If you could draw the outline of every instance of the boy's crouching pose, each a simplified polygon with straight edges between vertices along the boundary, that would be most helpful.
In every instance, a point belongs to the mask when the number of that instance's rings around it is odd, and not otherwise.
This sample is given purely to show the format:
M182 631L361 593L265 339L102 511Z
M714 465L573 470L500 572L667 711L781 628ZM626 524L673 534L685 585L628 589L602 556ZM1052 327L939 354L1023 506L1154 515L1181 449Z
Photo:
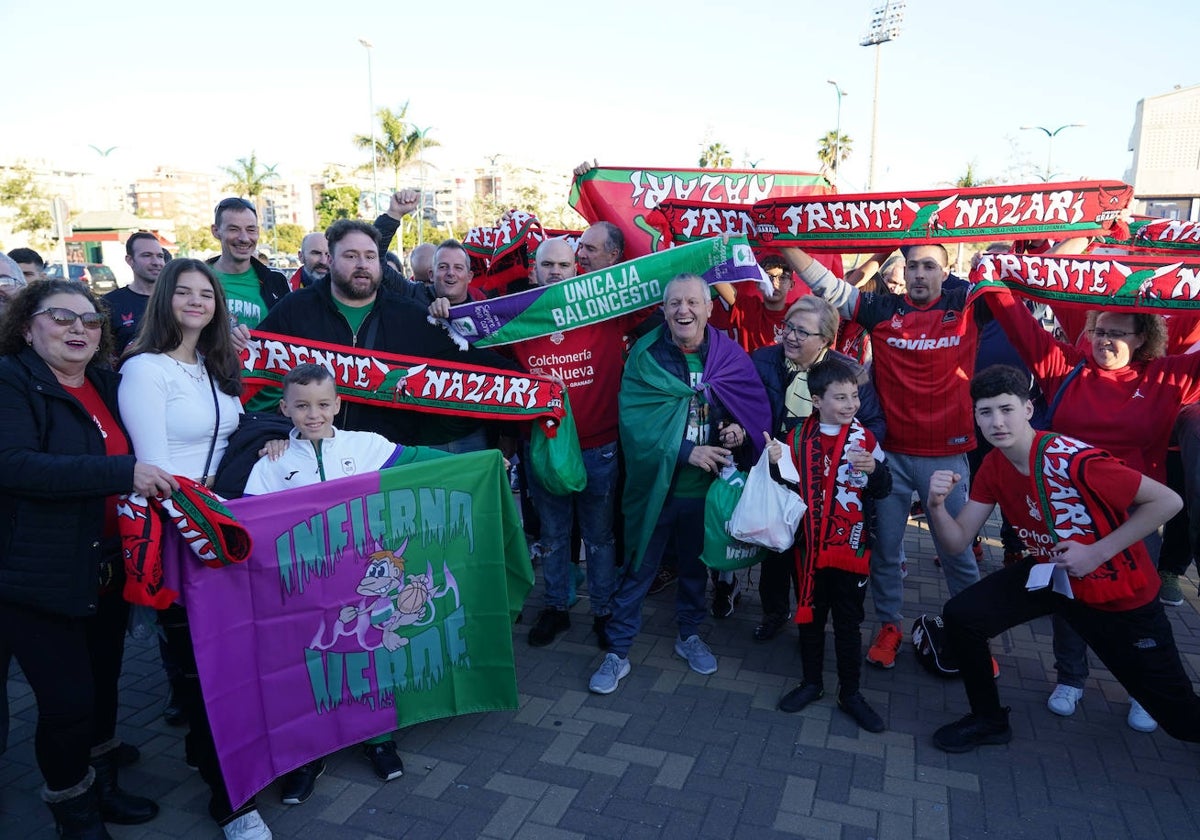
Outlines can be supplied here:
M1158 600L1159 578L1141 540L1181 508L1180 498L1165 486L1129 468L1106 452L1064 435L1034 431L1029 422L1032 412L1027 374L999 364L977 374L970 384L976 422L994 450L986 456L970 487L970 500L955 519L949 515L942 502L961 476L944 470L931 476L928 516L943 549L952 552L968 545L997 504L1025 542L1030 556L981 580L947 602L944 611L948 651L957 658L972 713L935 731L934 745L948 752L966 752L980 745L1007 743L1011 738L1007 708L1000 706L987 640L1012 627L1051 613L1060 614L1083 638L1124 687L1176 739L1200 742L1200 703L1183 668L1164 609Z

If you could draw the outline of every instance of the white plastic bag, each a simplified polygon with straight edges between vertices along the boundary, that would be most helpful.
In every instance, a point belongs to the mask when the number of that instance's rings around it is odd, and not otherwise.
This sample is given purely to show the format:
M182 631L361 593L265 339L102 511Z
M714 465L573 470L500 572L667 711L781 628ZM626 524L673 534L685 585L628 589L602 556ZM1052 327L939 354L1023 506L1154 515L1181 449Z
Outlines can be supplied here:
M734 510L729 522L729 532L734 538L779 552L791 547L801 518L808 508L798 494L772 479L768 452L765 447L759 459L749 473L741 498ZM794 464L786 455L778 463L782 478L798 484L799 476Z

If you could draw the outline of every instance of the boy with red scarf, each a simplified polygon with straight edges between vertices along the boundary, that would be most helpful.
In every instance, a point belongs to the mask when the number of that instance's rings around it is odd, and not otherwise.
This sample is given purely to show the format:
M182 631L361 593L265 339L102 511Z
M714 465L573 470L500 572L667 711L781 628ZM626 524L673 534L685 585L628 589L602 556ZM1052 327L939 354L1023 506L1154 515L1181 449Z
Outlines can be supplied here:
M986 456L971 485L969 502L954 518L943 503L961 475L944 470L931 475L927 513L935 536L946 551L967 546L998 504L1028 548L1026 558L993 574L954 596L944 607L948 651L958 662L972 713L935 731L932 742L945 752L965 752L982 745L1007 743L1011 738L1007 708L1001 706L988 651L988 639L1012 627L1048 614L1059 614L1075 629L1128 691L1170 735L1181 740L1200 742L1200 703L1183 668L1168 619L1158 598L1159 579L1141 540L1181 509L1181 499L1165 486L1128 467L1108 453L1064 435L1035 431L1030 424L1029 376L1010 366L994 365L975 376L970 385L976 422L994 450Z
M815 411L788 435L787 444L800 476L799 491L808 504L794 552L798 593L795 621L798 625L803 681L779 701L778 709L794 713L823 696L823 666L826 621L832 613L839 684L838 706L868 732L884 732L885 724L860 692L861 630L870 557L867 504L891 493L891 474L877 440L855 417L859 407L857 372L837 359L829 358L813 366L808 374L808 387ZM769 443L769 459L775 465L783 455L781 445Z

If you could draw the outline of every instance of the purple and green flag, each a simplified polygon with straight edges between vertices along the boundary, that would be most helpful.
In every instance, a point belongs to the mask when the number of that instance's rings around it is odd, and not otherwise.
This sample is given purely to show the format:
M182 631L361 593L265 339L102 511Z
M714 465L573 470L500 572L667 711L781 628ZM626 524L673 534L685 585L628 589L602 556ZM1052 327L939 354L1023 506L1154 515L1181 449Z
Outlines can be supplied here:
M283 773L345 747L406 726L441 717L518 708L511 625L534 581L528 551L500 454L490 451L422 462L268 495L231 501L227 506L254 537L254 551L246 563L213 570L198 563L183 541L172 536L163 554L169 578L178 578L188 612L201 684L230 800L239 805Z

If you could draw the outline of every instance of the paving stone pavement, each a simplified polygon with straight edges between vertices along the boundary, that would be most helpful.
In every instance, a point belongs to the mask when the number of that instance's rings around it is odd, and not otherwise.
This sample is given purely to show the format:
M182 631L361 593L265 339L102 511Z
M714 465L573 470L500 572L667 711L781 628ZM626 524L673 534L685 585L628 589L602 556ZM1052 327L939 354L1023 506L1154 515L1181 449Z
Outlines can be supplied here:
M1200 746L1128 729L1126 693L1096 661L1076 715L1058 718L1044 706L1054 682L1049 620L1020 627L994 641L1002 699L1012 706L1013 742L958 756L943 754L929 743L934 728L967 712L961 684L931 676L917 665L907 641L893 670L864 666L863 692L889 725L885 734L864 734L834 706L834 692L794 716L775 710L776 700L798 680L800 665L792 632L762 644L750 639L759 614L755 571L732 618L711 623L704 633L719 659L718 673L701 678L673 655L673 589L647 599L645 629L631 652L632 671L612 696L589 695L586 681L599 662L585 599L572 610L573 627L548 648L530 649L524 637L541 601L536 587L513 637L521 708L516 712L480 714L414 726L396 737L407 770L403 778L381 785L355 747L336 754L306 805L282 807L277 784L260 794L259 807L276 837L327 840L390 838L491 838L521 840L711 838L867 840L1005 838L1200 838ZM116 840L212 839L222 836L206 815L207 788L183 762L183 730L166 726L160 715L165 686L155 644L130 641L126 657L119 733L142 749L143 759L122 773L122 786L156 798L163 812L146 826L109 828ZM9 750L0 759L0 838L54 838L53 823L37 795L41 782L31 751L36 706L16 667L9 685L13 724ZM918 521L909 526L906 616L939 611L947 595L928 532ZM1182 656L1193 678L1200 672L1200 614L1193 569L1182 607L1168 608ZM1002 554L994 521L988 524L984 572L998 568ZM863 651L875 629L869 598ZM826 684L836 682L830 638Z

